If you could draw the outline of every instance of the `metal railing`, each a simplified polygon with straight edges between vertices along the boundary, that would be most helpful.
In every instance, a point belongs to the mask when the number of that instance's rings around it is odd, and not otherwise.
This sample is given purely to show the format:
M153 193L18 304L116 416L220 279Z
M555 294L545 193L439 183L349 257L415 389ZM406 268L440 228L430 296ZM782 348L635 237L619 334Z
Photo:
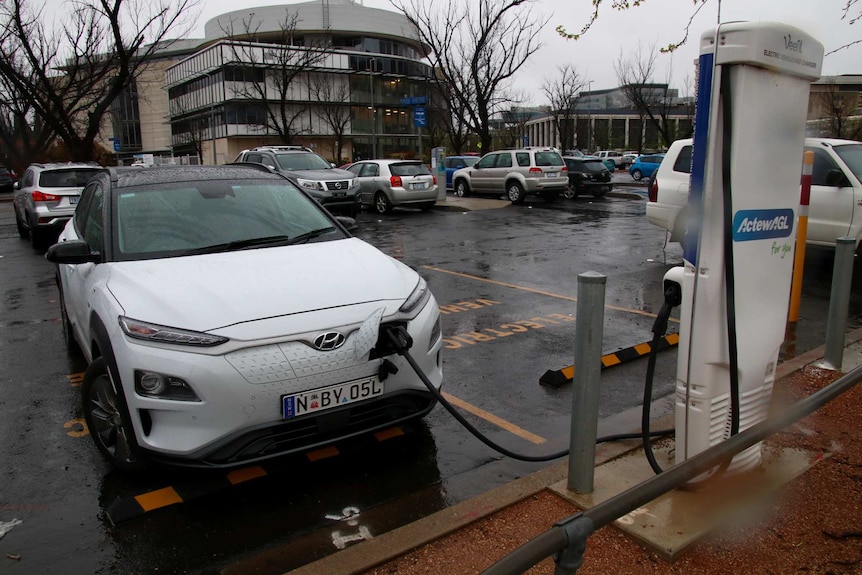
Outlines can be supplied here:
M575 573L582 563L587 539L592 532L637 509L648 502L719 465L733 456L807 416L862 381L862 365L820 390L791 406L785 411L759 423L626 491L619 494L588 510L560 521L550 530L532 540L485 570L482 575L511 575L523 573L538 562L553 554L556 564L555 575L569 575Z

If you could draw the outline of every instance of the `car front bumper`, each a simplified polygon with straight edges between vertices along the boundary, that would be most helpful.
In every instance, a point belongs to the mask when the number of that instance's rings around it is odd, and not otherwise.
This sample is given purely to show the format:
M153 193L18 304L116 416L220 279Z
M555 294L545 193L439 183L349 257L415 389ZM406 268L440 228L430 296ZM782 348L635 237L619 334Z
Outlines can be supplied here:
M434 398L404 357L394 354L378 358L375 350L382 349L382 325L393 322L405 325L414 342L410 353L434 388L439 388L442 382L441 348L443 339L436 328L440 317L436 302L432 296L419 314L408 322L375 317L372 327L377 339L370 352L358 357L352 351L357 343L339 354L320 352L294 339L284 338L280 341L245 342L223 353L185 351L175 347L148 345L119 334L121 340L114 343L114 353L137 443L149 458L186 466L229 467L307 449L425 415L435 404ZM390 369L383 379L384 392L381 396L288 419L282 414L282 397L341 383L380 376L384 359L397 369L397 374ZM184 401L143 396L134 390L135 370L151 371L184 380L198 397L199 401ZM354 330L347 338L370 338L368 330Z

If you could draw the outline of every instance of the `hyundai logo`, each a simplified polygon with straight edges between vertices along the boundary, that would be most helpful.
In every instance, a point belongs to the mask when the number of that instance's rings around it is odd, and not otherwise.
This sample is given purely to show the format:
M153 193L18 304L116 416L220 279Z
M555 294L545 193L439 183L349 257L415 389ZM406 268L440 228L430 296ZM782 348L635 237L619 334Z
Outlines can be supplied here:
M326 332L318 335L313 341L313 346L317 349L323 351L331 351L339 348L345 343L346 338L341 332Z
M340 190L342 188L342 184L339 180L338 182L335 182L334 186L336 190Z

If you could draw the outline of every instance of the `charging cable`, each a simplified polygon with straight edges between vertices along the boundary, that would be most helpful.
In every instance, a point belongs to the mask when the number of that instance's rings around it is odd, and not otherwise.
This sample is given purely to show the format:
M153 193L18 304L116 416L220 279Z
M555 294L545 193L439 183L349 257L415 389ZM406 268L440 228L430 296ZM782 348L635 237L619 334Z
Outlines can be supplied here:
M434 386L427 377L409 352L413 344L412 339L404 326L396 325L392 326L383 326L387 337L392 345L395 352L404 357L429 391L442 406L463 426L473 435L488 447L510 458L522 461L533 462L541 462L554 460L569 455L569 450L538 456L521 454L510 450L496 443L484 435L457 411ZM628 434L618 434L598 438L595 443L631 439L637 439L641 437L642 433L632 433ZM672 434L674 430L664 430L652 432L653 436Z

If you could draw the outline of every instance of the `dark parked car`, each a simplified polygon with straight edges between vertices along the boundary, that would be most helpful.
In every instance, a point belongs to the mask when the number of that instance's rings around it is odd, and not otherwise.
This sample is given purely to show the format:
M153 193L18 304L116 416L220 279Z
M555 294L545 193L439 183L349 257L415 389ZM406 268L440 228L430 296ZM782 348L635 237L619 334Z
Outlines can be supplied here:
M452 180L452 176L456 170L473 165L479 161L480 156L476 155L477 156L447 156L445 159L446 186L447 190L453 188Z
M601 159L596 157L580 157L564 156L564 160L568 170L568 187L564 194L566 198L573 199L582 193L588 193L595 197L601 197L611 190L613 186L611 173Z
M5 192L12 192L14 184L16 180L14 173L8 169L4 167L0 166L0 191Z

